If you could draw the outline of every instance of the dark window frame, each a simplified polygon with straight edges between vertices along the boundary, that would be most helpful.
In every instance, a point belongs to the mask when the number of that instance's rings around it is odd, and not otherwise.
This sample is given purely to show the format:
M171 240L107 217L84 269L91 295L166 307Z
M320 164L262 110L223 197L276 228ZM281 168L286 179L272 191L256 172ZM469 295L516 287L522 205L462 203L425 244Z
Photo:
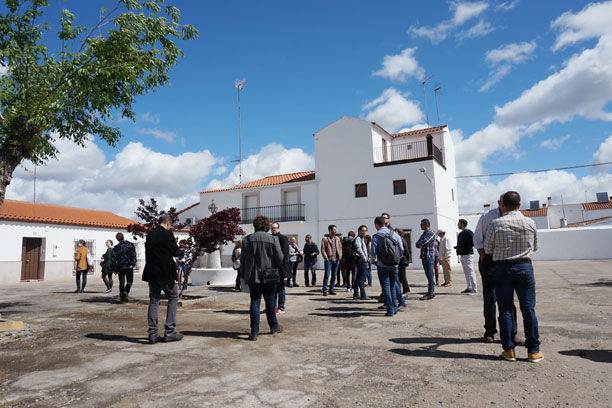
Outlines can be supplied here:
M361 198L366 197L368 196L367 189L367 183L357 183L359 184L355 184L355 198Z
M406 184L406 179L399 179L397 180L393 180L393 194L396 195L400 195L405 194L407 193ZM395 184L403 181L403 185L401 189L400 187L398 190L398 185L401 186L400 184ZM402 189L403 188L403 191L401 191Z

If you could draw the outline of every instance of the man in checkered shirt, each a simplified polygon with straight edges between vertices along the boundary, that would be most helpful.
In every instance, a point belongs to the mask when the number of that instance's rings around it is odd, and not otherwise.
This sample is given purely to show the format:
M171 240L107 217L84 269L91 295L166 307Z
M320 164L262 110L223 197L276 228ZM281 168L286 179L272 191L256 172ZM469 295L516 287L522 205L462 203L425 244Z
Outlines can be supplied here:
M526 217L519 211L520 205L520 195L514 191L508 191L503 196L500 209L503 215L491 222L487 229L485 243L485 253L493 254L493 259L496 263L495 270L496 295L498 304L499 314L500 335L503 349L501 357L509 361L516 361L514 337L516 323L512 320L512 306L514 302L514 292L516 291L523 317L526 340L525 344L528 350L528 362L540 362L544 357L540 350L540 345L537 318L535 312L535 282L532 261L533 252L537 250L537 230L534 221L530 218Z

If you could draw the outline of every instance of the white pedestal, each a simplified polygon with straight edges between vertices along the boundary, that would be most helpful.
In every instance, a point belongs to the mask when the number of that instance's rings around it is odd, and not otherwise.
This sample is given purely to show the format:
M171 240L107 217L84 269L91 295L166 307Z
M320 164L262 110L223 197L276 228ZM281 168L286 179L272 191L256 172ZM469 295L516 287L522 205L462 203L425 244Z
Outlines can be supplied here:
M232 268L193 268L190 274L191 285L200 286L206 285L215 286L222 286L235 285L236 271Z

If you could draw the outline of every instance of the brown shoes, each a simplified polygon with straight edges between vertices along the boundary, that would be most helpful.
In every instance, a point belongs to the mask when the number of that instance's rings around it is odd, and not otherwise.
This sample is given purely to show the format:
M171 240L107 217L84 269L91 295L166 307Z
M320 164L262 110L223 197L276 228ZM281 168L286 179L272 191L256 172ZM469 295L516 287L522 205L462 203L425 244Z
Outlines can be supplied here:
M420 296L419 300L430 300L434 298L434 296L432 295L425 295L421 297Z

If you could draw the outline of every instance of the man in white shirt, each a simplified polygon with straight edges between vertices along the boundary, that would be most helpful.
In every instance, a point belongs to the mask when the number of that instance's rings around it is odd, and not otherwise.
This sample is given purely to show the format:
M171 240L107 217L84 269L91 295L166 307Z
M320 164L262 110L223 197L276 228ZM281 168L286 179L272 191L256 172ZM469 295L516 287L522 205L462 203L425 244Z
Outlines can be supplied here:
M440 239L439 246L439 253L440 263L443 269L444 279L443 287L448 287L452 286L451 269L451 263L452 246L449 240L446 236L446 232L442 229L438 229L438 235Z

